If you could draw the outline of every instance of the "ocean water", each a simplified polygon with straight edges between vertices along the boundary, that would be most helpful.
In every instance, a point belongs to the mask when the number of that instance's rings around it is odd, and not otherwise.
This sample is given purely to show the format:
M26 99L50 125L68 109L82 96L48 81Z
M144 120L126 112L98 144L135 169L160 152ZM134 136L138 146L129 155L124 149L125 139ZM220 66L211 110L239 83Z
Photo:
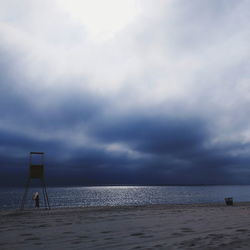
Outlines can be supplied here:
M79 207L102 206L120 206L139 205L162 204L179 204L202 203L211 203L224 202L224 197L233 197L235 202L246 201L250 201L250 185L242 186L237 186L232 186L111 186L89 187L49 187L47 190L51 207ZM24 192L24 188L0 188L0 209L18 208ZM25 207L34 207L34 201L32 201L32 194L37 191L40 193L40 202L42 207L43 205L42 189L38 188L31 188L28 193L27 200Z

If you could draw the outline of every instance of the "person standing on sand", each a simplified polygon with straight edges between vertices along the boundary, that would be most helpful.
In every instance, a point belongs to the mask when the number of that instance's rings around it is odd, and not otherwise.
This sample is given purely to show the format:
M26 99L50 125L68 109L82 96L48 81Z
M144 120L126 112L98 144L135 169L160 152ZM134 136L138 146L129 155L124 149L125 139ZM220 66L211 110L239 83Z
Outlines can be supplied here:
M35 200L35 208L39 208L40 204L39 203L39 193L37 192L33 195L32 199Z

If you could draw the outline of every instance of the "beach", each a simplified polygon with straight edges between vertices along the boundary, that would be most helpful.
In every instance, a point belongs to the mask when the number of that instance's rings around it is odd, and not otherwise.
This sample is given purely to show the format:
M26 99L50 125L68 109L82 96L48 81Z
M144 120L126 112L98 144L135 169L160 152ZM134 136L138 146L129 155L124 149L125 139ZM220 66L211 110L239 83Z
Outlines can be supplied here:
M49 210L39 209L30 209L22 211L18 210L0 210L0 249L4 250L15 249L49 249L53 250L62 249L204 249L250 249L250 203L246 202L238 203L233 206L226 206L224 203L218 204L160 205L125 207L100 207L78 208L58 208Z

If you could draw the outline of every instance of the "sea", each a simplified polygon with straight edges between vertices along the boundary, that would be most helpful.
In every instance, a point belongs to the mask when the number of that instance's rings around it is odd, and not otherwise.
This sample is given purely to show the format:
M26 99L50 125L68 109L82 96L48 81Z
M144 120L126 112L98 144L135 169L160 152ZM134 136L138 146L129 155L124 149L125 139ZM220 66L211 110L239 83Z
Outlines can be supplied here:
M200 186L111 186L67 187L48 187L47 190L50 206L55 208L64 207L87 207L110 206L134 206L158 204L180 204L203 203L223 203L225 197L233 197L234 202L250 201L250 185L241 185L205 186ZM19 209L24 192L24 188L11 188L0 188L0 209ZM33 187L29 189L25 203L25 207L29 208L34 207L34 202L32 198L33 193L39 192L40 196L40 204L42 208L44 205L43 193L41 189Z

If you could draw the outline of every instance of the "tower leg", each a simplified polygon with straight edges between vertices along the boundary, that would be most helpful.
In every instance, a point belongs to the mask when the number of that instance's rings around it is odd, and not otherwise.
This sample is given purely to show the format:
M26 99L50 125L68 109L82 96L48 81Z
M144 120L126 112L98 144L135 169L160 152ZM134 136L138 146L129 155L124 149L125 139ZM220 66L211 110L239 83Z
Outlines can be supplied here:
M23 210L24 208L25 203L27 196L28 190L30 183L30 179L29 177L26 183L24 194L21 202L21 206L20 209Z
M45 180L43 179L41 179L42 186L43 190L44 200L46 208L50 209L50 206L47 192L46 187Z
M44 180L40 179L42 189L44 201L44 205L46 209L47 205L47 203L45 195L44 184L43 186L43 181Z

